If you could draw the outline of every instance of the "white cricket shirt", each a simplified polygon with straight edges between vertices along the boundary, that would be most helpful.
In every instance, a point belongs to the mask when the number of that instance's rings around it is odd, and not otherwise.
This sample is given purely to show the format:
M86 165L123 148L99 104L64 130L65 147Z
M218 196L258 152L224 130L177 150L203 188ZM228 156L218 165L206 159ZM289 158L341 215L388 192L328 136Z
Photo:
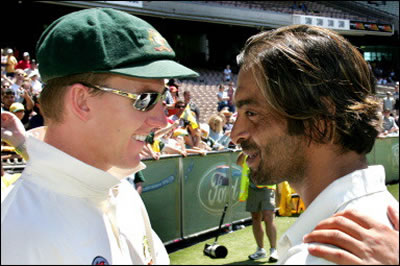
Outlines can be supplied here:
M383 166L379 165L370 166L366 169L358 170L336 180L332 183L320 193L305 211L280 239L278 245L279 263L289 265L307 265L305 264L323 265L334 264L332 262L310 255L307 249L309 244L303 243L302 239L304 235L310 233L319 222L329 217L338 212L348 209L355 209L392 228L393 227L387 216L387 206L391 205L398 209L399 204L396 200L387 190L385 183L385 172ZM326 245L324 244L311 243L314 245ZM330 246L336 248L335 246L329 245Z
M115 264L169 264L169 257L163 244L151 227L146 209L140 196L129 182L123 178L129 175L126 171L115 168L108 172L103 171L86 164L46 143L30 135L26 142L30 158L22 175L2 197L1 208L1 264L8 264ZM143 169L145 165L141 164L133 172ZM42 128L36 131L41 132Z

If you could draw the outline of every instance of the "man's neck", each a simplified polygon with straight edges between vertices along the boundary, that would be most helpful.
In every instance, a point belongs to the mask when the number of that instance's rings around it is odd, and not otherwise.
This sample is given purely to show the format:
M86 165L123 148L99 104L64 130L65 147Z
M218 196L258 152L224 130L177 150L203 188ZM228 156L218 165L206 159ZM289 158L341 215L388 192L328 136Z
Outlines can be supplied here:
M306 171L303 177L297 182L289 183L295 189L302 199L305 205L309 206L314 199L327 187L333 182L338 179L357 170L363 169L368 167L368 164L365 155L360 155L353 151L344 153L335 152L332 148L328 150L321 145L320 148L313 150L309 166Z
M44 139L44 143L45 142L66 153L87 164L102 170L106 171L111 167L107 167L102 163L102 159L97 155L90 154L89 150L88 148L84 149L82 147L82 143L89 143L89 139L85 139L85 135L79 132L79 126L74 127L61 124L56 124L54 125L48 125Z

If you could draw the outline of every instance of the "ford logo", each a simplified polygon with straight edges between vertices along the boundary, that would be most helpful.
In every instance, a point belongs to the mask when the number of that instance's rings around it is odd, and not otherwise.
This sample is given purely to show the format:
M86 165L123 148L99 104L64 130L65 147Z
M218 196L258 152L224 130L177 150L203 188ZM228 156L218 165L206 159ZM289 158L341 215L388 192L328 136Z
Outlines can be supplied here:
M209 168L206 172L200 179L198 186L198 197L202 207L208 212L212 214L219 214L224 209L225 203L230 201L230 207L234 206L239 202L238 199L240 189L241 169L238 165L232 165L232 178L230 178L229 173L229 165L225 164L218 164L220 165L215 165Z

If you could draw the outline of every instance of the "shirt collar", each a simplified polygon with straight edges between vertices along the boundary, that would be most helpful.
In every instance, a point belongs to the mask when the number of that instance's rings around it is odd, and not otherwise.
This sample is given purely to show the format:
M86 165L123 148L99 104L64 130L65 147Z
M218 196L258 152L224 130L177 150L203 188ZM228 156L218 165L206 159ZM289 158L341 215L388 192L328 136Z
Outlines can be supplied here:
M289 241L289 246L301 244L303 236L311 232L319 222L331 216L339 210L345 204L354 199L377 192L386 190L385 183L385 174L383 166L379 165L374 165L367 168L355 171L334 181L318 195L300 216L297 220L286 232L282 237L280 245L287 246Z
M40 175L34 174L30 178L34 179L42 185L49 187L53 190L72 196L93 197L103 197L107 196L110 188L118 184L124 178L147 167L142 162L133 169L123 169L115 167L106 172L87 164L43 141L46 129L46 127L40 127L29 131L27 135L26 146L30 158L27 164L27 171L32 173L36 172Z

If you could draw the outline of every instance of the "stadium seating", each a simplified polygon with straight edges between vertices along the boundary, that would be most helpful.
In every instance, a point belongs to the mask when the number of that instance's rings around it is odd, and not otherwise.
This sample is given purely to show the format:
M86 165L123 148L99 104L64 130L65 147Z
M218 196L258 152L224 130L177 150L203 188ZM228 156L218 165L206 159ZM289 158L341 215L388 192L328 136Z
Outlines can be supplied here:
M194 103L199 107L200 111L200 123L207 123L209 117L213 114L217 113L217 100L218 84L223 83L223 75L222 71L216 71L205 69L194 69L201 75L195 80L180 80L180 97L183 101L183 91L187 90L191 92L191 97ZM233 80L236 88L237 80L237 75L232 73Z

